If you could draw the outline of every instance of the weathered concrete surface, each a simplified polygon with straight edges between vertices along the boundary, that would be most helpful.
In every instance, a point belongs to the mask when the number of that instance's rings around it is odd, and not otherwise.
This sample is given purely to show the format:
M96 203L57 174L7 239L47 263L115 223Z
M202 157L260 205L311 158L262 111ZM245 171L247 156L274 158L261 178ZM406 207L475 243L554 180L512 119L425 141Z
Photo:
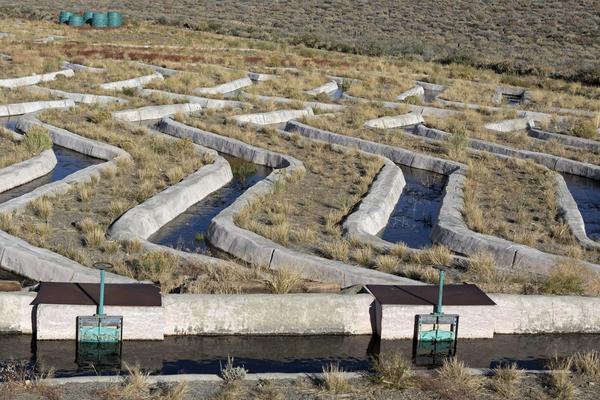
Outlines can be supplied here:
M57 164L57 160L52 149L48 149L30 159L11 165L0 170L0 193L31 181L47 174L53 170Z
M253 72L248 72L247 74L248 78L252 80L252 81L259 82L276 79L278 78L278 76L274 74L259 73Z
M245 77L236 80L218 85L211 87L197 88L192 91L197 94L224 94L233 92L240 89L244 87L250 86L254 83L252 81L249 77Z
M34 126L40 126L48 131L54 144L76 151L91 157L107 160L111 160L118 157L129 157L128 153L121 149L106 143L83 137L76 134L40 121L35 116L36 115L25 115L17 120L16 129L22 132L26 132Z
M435 84L423 81L415 81L416 85L421 86L423 89L428 90L441 92L441 91L445 90L446 86L438 84Z
M330 95L337 92L340 89L337 82L333 80L323 85L317 87L313 89L307 91L306 94L313 96L316 96L320 94L325 94Z
M32 292L21 291L19 292L0 292L0 335L5 334L32 334L32 313L33 307L31 304L37 294Z
M424 95L424 89L422 86L418 85L404 92L397 96L396 100L401 101L402 101L410 97L416 96L417 97L423 97Z
M99 276L96 271L48 250L36 247L26 242L21 239L0 231L0 266L8 270L37 281L58 281L97 282ZM117 158L130 157L125 151L110 145L81 137L65 130L42 123L32 115L27 115L17 121L17 129L26 133L32 126L41 126L47 128L54 143L94 157L109 160L109 162L89 167L72 174L61 180L42 186L27 194L3 203L0 207L0 212L20 212L33 200L44 195L50 195L67 192L73 183L89 181L95 175L99 175L104 168L114 165ZM136 282L132 279L108 273L106 281L127 283Z
M127 100L112 96L88 94L84 93L76 93L53 89L33 85L26 88L33 93L42 94L46 94L71 100L76 103L91 104L109 104L116 103L123 104L128 102Z
M455 313L460 315L459 338L492 338L494 334L586 333L600 333L600 314L596 311L600 305L600 298L593 297L494 294L487 294L498 305L494 306L444 306L444 312L451 314ZM386 339L409 339L413 337L414 314L426 314L432 312L432 306L422 306L384 305L381 309L376 310L377 331L381 331L381 338Z
M67 108L74 107L75 103L71 100L51 100L47 101L40 101L19 103L0 105L0 117L7 117L21 115L35 112L46 109L59 108Z
M258 294L249 295L167 294L162 297L163 307L106 307L108 315L124 315L124 339L159 340L164 336L177 335L302 335L328 334L367 335L376 332L384 339L412 339L415 314L432 312L432 306L386 306L378 310L373 296L369 294L348 295L328 294L288 294L284 295ZM493 334L589 333L600 333L600 314L596 311L600 305L600 297L488 294L497 306L446 306L444 312L460 314L459 338L491 338ZM37 320L37 338L43 340L55 339L59 340L74 339L76 316L94 314L95 306L52 305L44 304L35 309L30 304L36 293L22 292L0 293L0 333L33 333L32 320Z
M177 137L190 139L195 143L241 158L247 161L280 169L273 172L265 179L251 187L229 207L225 209L212 220L207 233L207 240L215 247L249 263L268 266L273 269L290 268L296 269L308 278L339 283L344 287L357 283L393 282L397 283L414 284L415 281L347 264L297 252L289 249L261 236L237 226L233 218L250 203L271 190L274 183L291 174L303 172L304 168L301 162L291 157L249 145L240 141L190 127L165 117L157 127L163 132Z
M105 83L100 85L100 88L106 90L120 90L128 88L133 88L142 86L152 81L157 79L162 80L164 79L162 75L157 73L153 74L125 80Z
M77 71L81 71L93 73L103 73L106 71L105 68L102 68L92 67L80 64L68 62L69 61L65 61L64 63L63 61L63 68L70 69L77 72Z
M419 169L429 170L444 175L448 175L457 170L465 167L461 164L456 162L440 159L427 155L410 151L402 148L386 145L319 129L296 121L289 121L286 125L285 130L289 132L295 132L309 138L318 140L347 147L355 147L368 153L377 154L386 157L395 163Z
M381 338L386 340L401 339L412 339L414 335L414 323L416 314L429 314L434 311L432 306L390 305L376 305L376 330ZM493 338L495 325L494 311L498 307L492 306L444 306L444 313L449 314L460 314L458 337L463 339L472 338Z
M464 200L463 188L466 177L462 171L458 171L450 175L445 190L445 194L437 221L432 231L432 241L443 244L455 252L465 255L472 255L478 252L483 251L492 254L497 264L502 267L517 268L532 272L548 273L557 262L564 261L574 261L569 258L543 252L533 248L496 237L475 232L468 228L463 218ZM583 262L579 263L600 272L600 265Z
M186 103L182 104L174 104L153 106L149 106L133 109L124 110L113 112L113 117L124 121L133 122L138 122L146 120L151 120L160 119L170 115L173 115L179 113L185 113L185 114L201 110L202 106L196 103Z
M311 108L300 110L280 110L262 113L247 114L241 115L237 115L233 117L238 123L242 124L249 123L259 125L264 125L277 124L304 117L314 115L314 114Z
M139 89L137 92L144 96L154 96L156 95L161 96L178 101L185 101L189 103L199 104L203 108L213 108L218 109L230 107L231 108L240 108L245 104L240 101L227 100L213 99L202 97L169 92L160 90L150 89Z
M424 117L429 117L446 118L457 115L460 112L453 110L427 106L421 106L403 103L378 100L373 100L351 96L344 93L341 98L356 103L377 103L389 108L408 107L411 112L416 114L420 114Z
M509 132L526 129L528 128L531 119L525 118L517 118L515 119L510 119L486 124L483 126L487 129L499 132Z
M577 147L596 152L600 152L600 142L595 140L577 137L564 134L554 133L541 130L530 126L528 130L528 135L538 139L550 141L551 140L555 141L567 146Z
M96 306L80 305L39 304L37 308L36 317L36 340L75 340L77 329L76 320L77 316L93 315L96 311ZM136 307L114 306L105 306L105 311L107 315L123 316L123 340L162 340L164 336L164 329L165 319L163 307Z
M498 86L495 91L492 100L494 104L501 105L503 101L503 96L511 96L519 98L519 103L524 104L530 103L531 99L528 91L524 88L503 86Z
M265 335L270 334L285 335L338 334L371 334L372 330L369 312L373 298L370 294L348 295L309 294L265 295L258 294L252 295L180 295L175 294L162 297L165 310L165 335L185 335L220 334Z
M178 215L211 193L217 190L231 180L233 176L229 163L224 158L219 156L214 152L214 162L201 168L180 182L166 189L123 214L109 229L109 235L116 240L136 238L146 239Z
M503 107L486 106L478 104L453 101L440 98L436 98L437 102L445 106L459 108L478 110L482 110L488 112L498 112L503 110ZM595 117L598 113L590 111L570 109L555 107L548 107L547 111L551 113L563 114L567 114L586 117ZM514 109L519 117L539 120L550 119L552 116L548 113L529 111L526 110Z
M600 180L600 166L581 162L549 154L536 152L527 150L522 150L499 144L476 139L469 139L468 142L470 148L475 150L488 152L497 156L510 157L533 160L539 164L562 173L567 173L584 177L596 180ZM412 133L427 139L438 140L446 140L450 135L449 133L439 130L426 127L422 125L417 125Z
M274 96L254 95L255 94L249 95L245 94L245 98L250 102L260 101L277 103L284 104L288 104L292 103L299 104L306 108L310 108L328 112L333 112L340 111L346 108L346 106L341 104L331 103L326 103L314 101L301 101L283 97Z
M371 128L382 129L390 129L394 128L414 125L419 124L425 122L421 114L409 113L403 115L382 117L366 121L364 126Z
M70 281L83 282L98 282L99 277L97 271L79 264L58 254L45 249L36 247L28 243L21 239L4 232L0 230L0 266L5 269L37 281L70 282ZM127 283L136 282L133 279L109 273L106 281L115 282Z
M59 71L43 74L34 75L16 78L0 79L0 87L7 88L14 88L24 86L33 85L42 82L50 81L55 80L57 76L73 77L74 71L71 69L65 69Z
M375 235L385 227L392 212L399 199L404 187L406 183L404 177L400 168L388 159L384 159L384 165L382 169L374 180L368 193L361 201L356 211L349 215L344 222L343 227L344 231L349 235L361 238Z
M500 294L490 294L490 298L496 302L497 306L493 311L495 333L502 334L563 333L600 333L600 314L598 310L600 306L600 301L599 297L520 295Z
M105 163L93 165L78 171L60 180L39 187L28 193L0 204L0 212L21 212L32 201L37 198L45 195L49 196L68 192L73 184L77 183L88 182L95 176L99 176L102 171L107 168L113 168L116 164L117 158L130 158L129 154L123 150L105 143L82 137L70 132L39 121L34 115L29 114L22 117L17 121L16 129L22 132L27 132L32 126L40 126L48 130L53 143L89 156L110 161Z
M142 67L149 68L153 70L154 72L164 76L169 77L176 75L181 72L177 70L169 68L159 66L145 63L137 61L136 64Z
M555 184L557 205L562 218L565 220L568 225L571 232L582 246L589 249L600 249L600 243L593 240L588 237L586 231L585 224L576 202L569 190L563 177L559 174L555 174Z

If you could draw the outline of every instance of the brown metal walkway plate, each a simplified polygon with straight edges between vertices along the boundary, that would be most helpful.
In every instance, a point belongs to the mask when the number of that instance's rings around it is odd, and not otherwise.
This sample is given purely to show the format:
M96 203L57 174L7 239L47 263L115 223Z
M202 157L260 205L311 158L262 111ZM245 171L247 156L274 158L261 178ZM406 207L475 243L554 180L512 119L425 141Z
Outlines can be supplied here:
M438 293L438 285L366 285L367 288L382 305L436 305ZM490 298L478 287L472 284L453 284L444 286L443 295L443 306L489 306L496 305L494 301Z
M74 283L42 282L39 287L37 296L31 304L58 304L81 305L97 305L99 297L99 284L95 283ZM156 286L152 284L105 284L105 305L110 306L161 306L161 300L160 289Z

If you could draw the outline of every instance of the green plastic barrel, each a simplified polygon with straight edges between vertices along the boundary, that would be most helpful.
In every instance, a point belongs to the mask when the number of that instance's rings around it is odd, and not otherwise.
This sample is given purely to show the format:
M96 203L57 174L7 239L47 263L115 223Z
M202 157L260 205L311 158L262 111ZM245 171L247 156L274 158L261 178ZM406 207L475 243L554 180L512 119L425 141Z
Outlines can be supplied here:
M84 25L84 20L83 16L77 15L71 15L68 22L69 26L76 27L80 27Z
M93 14L91 25L92 23L92 27L97 28L106 28L108 25L108 18L106 13L101 13L97 12Z
M68 23L70 16L74 14L73 13L68 11L60 11L59 16L59 23L62 24Z
M118 12L110 11L107 14L108 22L108 26L111 27L120 27L122 24L122 14Z
M83 15L84 22L87 23L91 24L94 13L93 11L85 11Z

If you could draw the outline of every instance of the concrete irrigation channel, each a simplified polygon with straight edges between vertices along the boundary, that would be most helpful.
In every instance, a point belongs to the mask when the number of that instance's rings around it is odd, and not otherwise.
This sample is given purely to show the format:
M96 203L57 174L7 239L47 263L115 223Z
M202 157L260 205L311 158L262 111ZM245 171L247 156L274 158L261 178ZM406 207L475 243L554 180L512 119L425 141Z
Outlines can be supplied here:
M0 193L0 204L29 193L38 188L53 182L59 181L68 176L78 171L93 165L101 164L103 161L60 146L54 145L53 150L56 160L55 167L42 176L18 186Z
M444 193L444 188L447 182L447 177L433 172L401 166L406 184L394 209L388 220L386 227L376 235L386 241L394 243L402 242L413 248L419 248L426 247L432 244L431 231L437 219Z
M155 233L148 238L151 242L190 252L205 252L207 244L204 238L211 220L219 213L230 205L249 188L261 180L266 178L273 170L269 167L253 164L232 156L225 156L233 171L233 179L227 184L190 207L163 226Z
M570 192L577 204L580 213L585 225L585 230L588 237L597 240L600 249L600 181L590 179L568 174L563 174L563 177Z
M123 343L122 360L129 365L138 365L153 375L210 374L219 375L221 366L227 361L227 354L231 355L252 374L263 373L321 373L323 366L331 363L338 364L346 371L365 371L371 368L370 357L398 351L410 359L412 350L412 340L379 340L368 335L355 336L306 336L302 337L260 336L207 336L170 337L161 342L127 341ZM460 342L457 358L473 368L495 368L507 362L515 362L519 368L527 370L543 370L554 355L565 356L578 352L592 351L600 347L600 335L498 335L492 339L480 340L476 339ZM76 365L76 341L33 342L30 335L10 335L0 340L0 361L13 360L29 362L32 368L42 365L55 370L55 377L62 378L77 376L93 376L95 371ZM119 372L113 369L97 371L101 375Z

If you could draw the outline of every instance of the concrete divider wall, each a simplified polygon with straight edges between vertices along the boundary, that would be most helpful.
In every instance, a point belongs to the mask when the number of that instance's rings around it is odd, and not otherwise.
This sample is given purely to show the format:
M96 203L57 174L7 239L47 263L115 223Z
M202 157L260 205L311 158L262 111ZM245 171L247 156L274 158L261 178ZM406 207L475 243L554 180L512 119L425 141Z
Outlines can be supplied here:
M300 110L278 110L269 112L249 114L237 115L233 117L239 124L249 123L259 125L264 125L277 124L289 121L290 120L314 115L311 108Z
M409 97L413 97L414 96L419 97L423 97L424 95L424 88L418 85L404 92L397 96L396 100L401 101L405 100Z
M119 148L106 143L83 137L68 131L40 121L35 115L29 114L18 119L16 125L16 129L25 133L34 126L39 126L47 130L54 144L73 150L91 157L106 160L111 160L120 157L130 158L129 154L125 151Z
M440 92L444 90L445 90L446 86L438 84L435 84L423 81L415 81L416 85L423 87L426 90L436 91Z
M337 82L334 80L331 81L323 85L317 87L313 89L307 91L306 94L313 96L316 96L320 94L332 94L336 92L340 89Z
M370 190L361 201L356 211L349 215L344 222L343 227L345 232L349 235L361 238L375 235L384 228L400 197L406 183L404 177L400 168L388 159L384 159L384 165L371 186Z
M113 112L113 117L130 122L138 122L146 120L153 120L162 118L169 115L173 115L179 113L189 113L203 109L200 104L192 103L185 103L183 104L174 104L153 106L149 106L133 109L124 110Z
M187 95L152 89L139 89L138 91L141 95L146 96L158 95L178 101L185 101L191 103L199 104L203 108L214 108L219 109L228 107L235 108L241 108L244 103L239 101L227 100L213 99L202 97Z
M137 61L134 63L139 66L152 69L154 72L159 74L163 76L170 77L178 74L180 71L174 69L158 66Z
M301 101L283 97L273 96L256 95L254 94L250 95L246 94L245 96L249 101L253 102L253 100L268 102L279 103L283 104L296 103L302 104L303 107L308 108L317 109L322 111L333 112L340 111L346 108L346 106L341 104L331 103L326 103L314 101Z
M162 80L164 79L162 75L157 73L153 74L125 80L105 83L100 85L100 88L106 90L120 90L128 88L133 88L142 86L152 81L157 79Z
M253 72L248 72L247 74L248 78L252 80L252 81L259 82L276 79L278 78L278 76L274 74L259 73Z
M264 295L174 295L163 296L165 311L165 335L267 335L271 334L284 335L303 335L334 334L355 335L372 333L370 313L370 309L373 298L370 294L348 295L314 294Z
M421 114L412 113L408 113L403 115L382 117L366 121L364 125L366 127L381 129L390 129L400 127L413 125L423 123L424 120Z
M505 133L520 130L527 129L531 120L527 118L517 118L515 119L511 119L490 123L484 124L485 128L491 130L499 132L503 132Z
M598 310L600 306L600 297L560 296L530 295L492 294L490 296L497 304L493 311L494 319L494 331L498 334L524 334L547 333L600 333L600 314Z
M249 295L178 294L163 295L163 307L105 307L110 315L124 315L124 340L160 340L164 336L183 335L367 335L377 330L384 339L412 339L415 314L430 313L432 306L413 306L407 305L385 306L377 316L375 298L366 293L354 295L323 294ZM600 333L600 314L596 312L600 304L600 298L568 296L489 294L497 306L446 306L446 312L460 314L459 338L489 338L496 334ZM95 306L60 305L42 304L35 311L31 303L36 294L31 292L0 292L0 333L33 334L32 320L37 321L36 337L41 340L75 339L76 315L91 315L95 310Z
M542 252L536 249L521 245L499 238L474 232L467 227L462 214L464 207L463 194L465 166L454 162L438 159L399 148L380 144L317 129L295 121L290 121L286 126L286 131L298 132L305 136L346 146L355 147L367 152L383 155L396 163L422 169L426 169L449 176L444 197L437 222L432 231L432 240L436 243L444 244L452 250L461 255L472 255L480 251L486 251L494 255L498 265L509 267L518 267L546 273L550 270L555 263L568 258ZM583 262L583 264L595 269L600 269L598 265Z
M562 218L565 220L568 225L571 232L582 246L589 249L600 249L600 243L593 240L588 237L586 231L585 224L576 202L573 197L563 177L559 174L555 174L555 184L557 205Z
M76 317L83 315L93 315L96 311L96 307L92 305L71 305L49 304L39 304L37 308L35 317L37 322L36 329L36 340L75 340L77 333ZM163 307L136 307L114 306L105 306L106 315L116 315L123 316L123 340L163 340L165 323Z
M448 175L455 171L464 167L464 165L453 161L445 160L397 147L391 146L331 132L312 127L297 121L289 121L286 125L285 130L289 132L295 132L309 138L318 140L347 147L354 147L366 152L383 156L389 159L395 163L419 169L423 169L445 175Z
M239 227L234 222L235 216L258 197L271 191L274 183L293 173L303 172L304 168L301 162L289 156L276 153L253 146L240 141L190 127L165 117L158 126L162 132L178 137L190 139L196 143L255 163L281 169L273 172L265 179L252 186L230 206L217 215L210 223L206 239L215 247L251 264L266 265L273 269L295 268L308 278L340 283L343 287L358 283L396 283L415 284L415 281L356 266L346 264L291 250L259 235Z
M567 173L584 177L596 180L600 180L600 166L581 162L544 153L518 149L503 145L476 139L468 139L469 147L476 150L485 151L496 155L524 159L530 159L550 169L563 173ZM413 130L413 134L429 139L440 140L444 140L450 136L449 133L419 125Z
M34 246L21 239L0 230L0 266L5 269L37 281L60 282L98 282L99 276L96 270L84 266L49 250ZM110 273L107 273L107 282L126 283L132 283L137 281L130 278Z
M27 160L11 165L0 170L0 193L29 182L45 175L52 171L55 167L57 163L56 157L52 149L48 149L33 157Z
M411 112L416 114L420 114L425 117L447 118L459 114L458 111L427 106L421 106L403 103L378 100L373 100L351 96L344 93L341 97L343 99L358 103L377 103L389 108L408 107Z
M74 71L81 71L93 73L104 73L107 69L103 68L92 67L80 64L68 62L69 61L65 61L64 63L63 61L63 68L70 69Z
M549 119L552 117L550 113L568 114L585 117L590 117L592 118L598 116L597 112L589 111L585 110L569 109L557 107L547 107L548 113L514 109L519 117L540 120ZM505 109L501 107L487 106L471 103L466 103L437 98L436 101L445 106L476 110L481 110L489 112L498 112Z
M71 100L76 103L93 104L106 104L117 103L121 104L129 102L126 99L110 96L81 93L74 93L32 85L27 87L30 92L40 94L46 94Z
M233 176L231 169L227 161L213 152L214 162L201 168L180 182L168 188L128 211L115 221L109 229L109 235L116 240L129 239L146 239L167 223L196 203L211 193L217 190L231 180Z
M581 148L592 151L596 152L600 152L600 142L595 140L577 137L564 134L561 134L544 131L533 127L530 127L528 131L529 136L539 139L548 141L553 140L558 142L564 145Z
M20 212L25 209L30 202L39 197L46 195L54 195L68 192L74 183L89 182L93 176L99 176L101 171L116 164L116 158L130 158L129 154L122 150L108 144L81 137L72 133L41 122L31 115L27 115L17 120L17 129L26 133L32 126L41 126L49 130L50 135L54 143L90 156L111 161L85 168L70 175L61 180L44 185L22 196L13 199L1 204L0 213ZM35 280L54 281L98 282L98 275L96 271L48 250L36 247L20 239L0 230L0 266L6 269ZM125 277L112 274L108 274L108 280L114 282L135 282L135 280Z
M18 292L0 292L0 335L5 334L33 334L32 319L32 313L33 307L30 303L35 299L36 293L24 291Z
M16 78L0 79L0 87L7 88L14 88L24 86L37 84L37 83L55 80L57 76L73 77L74 71L71 69L65 69L59 71L43 74L34 75Z
M445 195L440 210L438 219L432 231L432 240L437 243L441 243L457 253L465 255L472 255L483 250L493 255L497 265L504 267L519 268L531 272L548 273L558 261L574 261L566 257L545 253L539 250L496 237L475 232L468 228L463 218L464 200L463 190L466 177L462 171L458 171L450 175L445 190ZM580 263L595 270L600 271L600 266L582 261Z
M71 100L51 100L47 101L40 101L19 103L0 105L0 117L7 117L21 115L35 112L46 109L59 108L69 108L75 106L75 103Z
M245 77L236 80L218 85L211 87L197 88L192 91L197 94L224 94L236 91L244 87L250 86L254 83L252 81L249 77Z

